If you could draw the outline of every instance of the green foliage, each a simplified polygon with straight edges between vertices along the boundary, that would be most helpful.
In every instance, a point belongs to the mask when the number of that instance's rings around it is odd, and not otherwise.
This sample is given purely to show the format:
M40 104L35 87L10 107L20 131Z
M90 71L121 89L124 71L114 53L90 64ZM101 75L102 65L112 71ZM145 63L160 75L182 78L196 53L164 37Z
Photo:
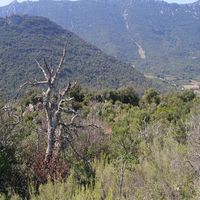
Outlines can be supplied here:
M4 180L0 185L1 200L6 196L12 199L19 199L23 196L28 197L30 191L31 199L66 199L73 200L89 199L93 200L106 199L110 200L119 199L198 199L199 194L197 173L199 173L197 166L198 158L193 155L198 155L199 151L198 140L199 118L193 117L199 114L199 107L200 99L190 91L185 91L163 94L159 94L153 89L147 90L143 96L139 97L132 88L127 88L103 92L89 91L77 86L72 93L75 102L81 105L77 109L81 116L82 123L93 122L96 128L94 129L89 125L86 129L81 126L71 131L72 135L67 138L70 142L63 138L63 147L58 160L53 163L55 167L49 177L44 176L45 169L41 167L45 150L46 140L44 114L38 107L40 91L30 91L19 101L14 103L10 110L12 114L8 115L5 109L1 110L0 137L0 181ZM17 116L22 116L21 120L11 129L9 121L16 122ZM36 187L36 181L41 181L42 185L38 189L39 195L35 195ZM30 110L30 104L34 105ZM6 146L2 141L6 141ZM64 120L68 121L67 116Z
M98 97L97 95L96 99L100 101L106 100L109 101L111 100L114 103L118 101L124 104L130 104L134 106L138 106L139 102L139 96L134 88L129 86L129 87L122 88L117 90L104 90L102 95Z
M193 90L184 90L184 91L179 94L181 95L179 95L181 99L185 102L189 102L193 100L195 97L196 96Z
M0 15L4 17L13 13L13 8L15 9L15 13L22 14L37 15L47 17L66 28L73 31L87 41L88 41L100 48L108 54L125 61L132 62L138 69L155 74L159 77L169 75L177 80L184 79L199 78L199 59L200 55L199 30L200 23L198 19L200 15L199 8L199 4L195 2L192 6L173 4L169 4L159 1L137 1L132 4L128 1L119 0L117 1L78 1L73 2L69 1L49 1L26 2L13 4L0 8ZM41 29L40 28L41 23L32 22L29 26L38 25L33 29L38 33L49 34L53 35L55 29L46 27L50 24ZM129 78L130 69L126 74L126 70L117 73L113 71L114 76L110 76L109 82L114 84L116 77L123 74ZM138 50L137 42L145 52L146 58L141 60ZM84 72L81 70L86 66L95 67L96 71L100 71L91 62L81 67L79 75ZM88 75L86 81L93 81L94 77L94 72L92 75ZM98 77L103 81L109 81L103 78L104 73L98 73ZM3 41L8 44L5 48L12 45L8 40ZM75 69L78 64L72 63ZM83 52L83 57L88 55ZM128 29L125 27L128 22ZM34 31L29 30L29 34ZM19 31L21 35L24 31ZM125 16L122 13L126 11ZM104 68L105 72L108 69ZM96 62L96 59L92 61Z
M79 102L83 102L84 100L84 98L86 94L86 91L84 94L84 92L80 85L77 85L77 87L76 85L70 93L70 96L74 98L75 101Z
M74 34L64 29L47 19L42 17L35 17L14 15L5 19L0 17L0 87L8 96L16 94L20 85L27 81L40 80L39 70L35 61L36 58L42 65L45 57L51 67L57 65L61 55L65 41L67 44L67 55L64 64L64 68L59 75L61 81L61 85L66 85L66 82L73 80L77 80L80 84L95 88L117 88L123 85L134 85L139 89L144 89L147 85L152 84L151 81L147 81L142 74L137 71L130 65L119 61L113 57L107 55L94 46L84 41Z
M126 87L128 88L120 89L118 93L119 93L118 95L119 101L125 104L130 104L134 106L137 106L139 102L139 97L135 90L133 89L135 88L130 87Z
M15 120L15 110L12 110L8 103L7 105L2 103L5 106L2 108L0 108L0 192L6 199L10 198L12 194L16 193L17 194L22 198L24 199L29 197L29 192L28 177L24 166L23 163L21 155L22 152L17 151L19 150L18 144L20 135L17 136L15 130L15 123L17 123Z
M141 100L141 105L144 106L149 106L149 104L153 104L153 103L157 105L160 103L160 97L158 93L155 89L151 88L151 89L146 90L144 95L142 99Z
M21 164L17 159L18 155L17 156L16 149L12 146L4 146L1 142L0 147L0 193L3 193L5 196L5 198L9 198L10 195L15 193L20 195L23 199L24 198L28 196L29 187L28 189L28 179L26 175L26 173Z

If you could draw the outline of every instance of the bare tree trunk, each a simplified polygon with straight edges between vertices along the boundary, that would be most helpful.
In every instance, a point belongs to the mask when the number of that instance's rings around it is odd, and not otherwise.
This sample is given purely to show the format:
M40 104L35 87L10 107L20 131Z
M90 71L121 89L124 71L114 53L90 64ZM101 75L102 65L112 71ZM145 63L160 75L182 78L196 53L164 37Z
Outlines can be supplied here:
M47 145L45 158L45 162L46 162L48 163L51 159L53 155L53 151L55 142L55 131L53 127L52 127L50 123L48 123L48 133L47 131L48 136Z
M59 125L56 130L55 139L55 150L54 155L57 159L58 158L60 151L61 153L62 145L62 125Z
M119 199L121 200L122 198L123 187L124 177L126 165L126 161L123 160L122 163L120 173L119 189Z
M40 81L35 80L33 81L29 81L23 84L20 88L21 88L27 85L36 86L42 86L46 87L46 91L43 92L43 103L46 114L47 130L47 145L45 157L45 164L49 163L54 155L53 154L55 149L55 145L59 146L61 146L60 141L58 141L58 144L54 144L56 143L57 136L56 135L56 131L60 129L61 119L61 113L64 112L68 114L70 113L75 115L76 116L77 113L72 109L67 108L63 108L62 106L64 102L69 102L74 98L65 98L65 97L69 92L76 84L71 84L69 81L68 85L58 92L55 90L56 86L56 81L58 80L58 76L62 68L66 54L66 45L65 45L62 56L58 65L58 66L53 69L49 66L45 58L44 60L44 64L42 65L36 60L37 65L40 70L42 71L44 78L44 80ZM53 99L53 95L55 95L57 100ZM59 138L61 138L61 131L60 134ZM76 117L71 117L73 119Z

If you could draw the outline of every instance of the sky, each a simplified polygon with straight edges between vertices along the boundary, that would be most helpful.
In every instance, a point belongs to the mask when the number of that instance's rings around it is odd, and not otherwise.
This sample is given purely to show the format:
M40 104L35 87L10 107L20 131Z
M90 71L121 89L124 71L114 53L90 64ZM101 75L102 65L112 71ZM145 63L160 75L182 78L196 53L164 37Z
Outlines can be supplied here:
M196 1L198 0L164 0L170 3L174 2L179 3L191 3ZM0 6L3 6L8 4L14 0L0 0ZM24 0L18 0L20 2Z

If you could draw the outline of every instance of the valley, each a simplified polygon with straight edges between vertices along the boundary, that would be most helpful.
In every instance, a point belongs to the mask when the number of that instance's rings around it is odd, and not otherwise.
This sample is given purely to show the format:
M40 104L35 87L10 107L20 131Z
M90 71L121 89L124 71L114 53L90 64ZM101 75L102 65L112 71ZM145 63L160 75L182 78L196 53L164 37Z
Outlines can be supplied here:
M200 95L200 82L199 82L195 80L190 80L188 84L184 85L183 86L184 89L188 90L192 90L198 95Z
M148 73L145 73L144 76L149 79L156 80L158 80L162 82L171 86L171 88L177 89L179 90L183 89L182 90L186 89L187 90L192 90L196 93L194 94L200 95L200 81L196 80L192 80L190 79L188 80L183 78L172 76L156 76L152 74Z

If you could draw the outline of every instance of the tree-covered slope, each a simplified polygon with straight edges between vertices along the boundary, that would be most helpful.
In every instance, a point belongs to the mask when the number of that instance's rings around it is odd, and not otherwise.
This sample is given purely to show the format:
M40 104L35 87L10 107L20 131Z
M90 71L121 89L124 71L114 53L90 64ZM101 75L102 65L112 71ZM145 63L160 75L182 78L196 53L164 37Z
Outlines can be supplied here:
M62 0L58 1L50 0L41 0L37 2L28 1L21 3L13 3L0 9L0 16L6 16L15 13L27 14L43 16L47 17L71 31L76 33L86 40L94 44L109 54L123 60L133 62L137 68L141 69L146 72L152 72L156 75L171 75L186 78L197 78L200 72L199 68L200 52L200 20L200 6L199 2L191 4L180 5L176 4L169 4L163 1L149 0L90 0L72 1Z
M42 62L43 58L47 58L48 62L53 65L58 64L65 43L67 43L67 53L64 65L64 68L60 75L63 82L71 80L76 80L80 83L87 86L100 88L107 87L120 87L127 84L132 84L136 86L144 86L149 84L141 73L137 72L132 66L121 62L110 56L108 56L94 46L86 42L71 32L65 30L59 26L45 18L41 17L35 17L14 15L6 18L0 18L0 87L3 91L11 93L21 84L26 80L32 80L35 78L40 79L40 74L36 64L35 59Z

